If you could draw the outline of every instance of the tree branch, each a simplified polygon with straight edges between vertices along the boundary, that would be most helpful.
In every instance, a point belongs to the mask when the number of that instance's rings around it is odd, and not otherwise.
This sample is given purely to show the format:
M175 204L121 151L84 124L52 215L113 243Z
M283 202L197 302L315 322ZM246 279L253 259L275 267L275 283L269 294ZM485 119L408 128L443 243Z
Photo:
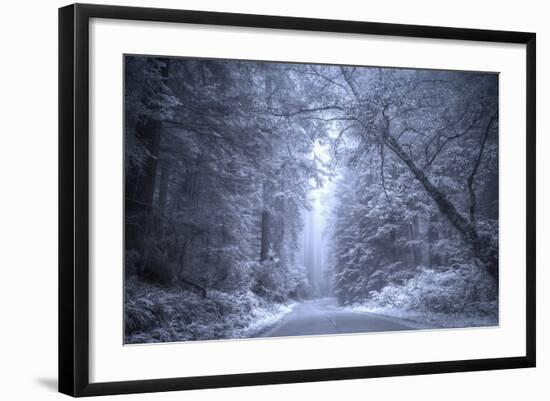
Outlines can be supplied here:
M474 180L481 162L484 150L491 127L495 120L497 115L496 111L491 117L485 129L484 136L483 134L481 145L478 156L474 164L474 167L468 178L467 183L470 199L470 203L469 214L470 222L475 225L477 201L474 186Z

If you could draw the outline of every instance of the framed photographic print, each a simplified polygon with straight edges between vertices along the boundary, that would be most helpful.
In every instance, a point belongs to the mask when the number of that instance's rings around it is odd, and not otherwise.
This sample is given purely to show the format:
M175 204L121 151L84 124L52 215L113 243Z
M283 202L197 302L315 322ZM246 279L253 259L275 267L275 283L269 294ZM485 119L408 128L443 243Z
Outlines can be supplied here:
M535 366L535 33L527 33L193 11L76 4L59 9L59 209L59 391L74 396L83 396L530 367Z

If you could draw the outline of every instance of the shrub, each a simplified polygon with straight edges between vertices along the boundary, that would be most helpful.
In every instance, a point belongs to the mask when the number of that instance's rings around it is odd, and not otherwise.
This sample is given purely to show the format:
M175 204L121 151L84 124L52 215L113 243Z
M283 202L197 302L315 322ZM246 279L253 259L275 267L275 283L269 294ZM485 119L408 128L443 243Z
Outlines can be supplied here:
M134 277L127 280L125 287L125 343L165 342L170 341L203 340L222 338L232 338L247 337L250 330L258 325L258 321L265 320L277 313L277 305L273 305L248 289L230 293L212 290L208 292L208 297L204 298L193 292L143 282Z
M448 268L430 269L421 266L414 276L400 285L393 283L386 286L379 291L371 292L367 303L372 306L426 312L444 313L448 314L461 313L488 315L498 314L497 295L497 290L491 278L478 266L470 264L455 264Z

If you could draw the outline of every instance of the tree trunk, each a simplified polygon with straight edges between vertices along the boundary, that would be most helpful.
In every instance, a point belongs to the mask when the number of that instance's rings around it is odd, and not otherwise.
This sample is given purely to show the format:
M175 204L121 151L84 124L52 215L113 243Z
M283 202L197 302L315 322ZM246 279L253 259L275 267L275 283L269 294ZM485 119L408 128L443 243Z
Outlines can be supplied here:
M261 223L261 245L260 258L260 262L266 261L269 257L269 252L271 244L270 236L271 216L268 210L264 208L262 212Z
M498 282L498 253L497 249L491 242L491 238L481 237L474 225L460 214L456 208L450 201L429 179L424 172L415 163L394 138L386 131L383 137L384 144L395 153L410 170L436 204L441 212L453 225L459 232L466 243L471 246L475 256L483 263L489 274Z
M269 258L269 254L272 244L272 217L269 210L270 202L270 190L267 186L266 181L262 185L262 196L263 202L261 218L261 239L260 262L264 262ZM272 78L266 64L264 88L265 102L268 109L272 108Z
M435 214L431 214L428 223L428 263L429 267L438 266L441 264L441 259L439 254L433 250L433 246L435 242L439 240L439 231L437 225L437 219Z
M126 186L125 209L126 218L125 231L125 239L129 248L141 250L144 236L147 231L152 206L155 184L157 163L160 141L160 122L155 120L147 119L143 119L136 128L136 135L144 144L149 154L149 156L144 164L142 172L131 176L127 175L125 184Z
M157 208L160 216L165 217L168 195L168 185L169 177L171 173L171 160L161 160L161 173L159 191L158 204Z
M394 263L398 262L399 258L397 246L396 241L397 243L397 232L395 228L391 228L390 232L389 233L389 241L391 249L392 257Z
M141 171L126 175L125 182L125 241L128 248L137 250L139 252L143 250L143 242L148 232L152 213L158 162L160 151L162 122L155 118L143 115L138 120L135 129L135 135L140 143L142 143L148 155L145 161ZM166 64L161 73L163 78L167 78L169 70L169 59Z
M418 218L416 215L408 226L409 230L409 237L411 241L416 242L417 238L418 224ZM412 267L417 267L420 263L419 251L418 247L416 243L412 243L414 244L411 247L411 252L414 266Z

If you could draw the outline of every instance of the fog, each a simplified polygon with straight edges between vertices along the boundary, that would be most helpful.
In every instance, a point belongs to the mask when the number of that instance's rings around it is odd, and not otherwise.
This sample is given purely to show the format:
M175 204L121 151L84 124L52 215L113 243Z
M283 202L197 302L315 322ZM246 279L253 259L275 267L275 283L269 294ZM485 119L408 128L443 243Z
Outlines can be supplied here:
M328 263L328 231L329 219L333 203L335 167L327 145L315 142L313 149L313 158L318 169L324 171L325 175L318 181L316 186L310 191L308 197L310 204L310 208L302 213L303 222L302 245L300 252L301 260L306 269L310 287L309 292L312 297L332 296L333 290L331 274Z

